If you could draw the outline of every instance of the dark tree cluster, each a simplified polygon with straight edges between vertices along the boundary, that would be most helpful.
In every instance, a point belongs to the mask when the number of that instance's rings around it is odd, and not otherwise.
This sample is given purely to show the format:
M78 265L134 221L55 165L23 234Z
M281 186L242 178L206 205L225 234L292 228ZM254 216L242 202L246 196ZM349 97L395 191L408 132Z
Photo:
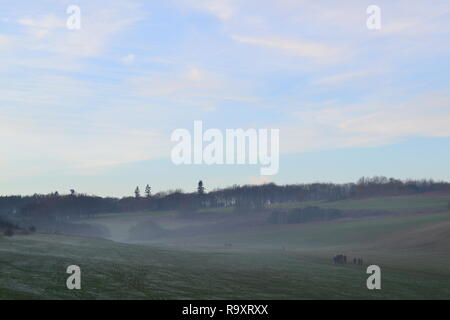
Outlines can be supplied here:
M179 189L165 192L160 192L152 195L150 185L145 186L145 197L141 196L139 188L136 188L133 196L121 198L100 197L77 193L72 189L68 195L62 195L56 192L47 195L17 196L0 197L0 216L7 216L12 220L19 217L24 221L28 219L39 219L57 221L73 220L90 218L103 213L155 211L160 210L182 210L189 211L201 209L231 207L240 212L245 212L251 210L259 210L275 203L315 201L333 201L354 198L360 198L378 196L396 196L438 191L443 192L450 192L450 184L445 182L437 182L430 180L408 180L404 181L385 177L375 177L371 178L362 178L356 183L337 184L329 183L319 183L284 185L278 185L274 184L233 186L228 188L212 190L208 193L202 180L198 182L196 192L186 193Z
M8 221L3 218L0 217L0 229L12 229L16 227L15 225Z

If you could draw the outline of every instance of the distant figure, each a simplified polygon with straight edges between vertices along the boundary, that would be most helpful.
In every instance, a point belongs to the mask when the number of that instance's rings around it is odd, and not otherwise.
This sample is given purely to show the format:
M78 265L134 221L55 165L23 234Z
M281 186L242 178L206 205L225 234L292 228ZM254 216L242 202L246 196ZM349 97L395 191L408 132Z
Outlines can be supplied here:
M354 257L353 262L356 266L357 262L357 259L355 258Z
M336 254L333 258L334 265L335 264L346 264L347 262L347 257L345 255L341 254L337 255Z

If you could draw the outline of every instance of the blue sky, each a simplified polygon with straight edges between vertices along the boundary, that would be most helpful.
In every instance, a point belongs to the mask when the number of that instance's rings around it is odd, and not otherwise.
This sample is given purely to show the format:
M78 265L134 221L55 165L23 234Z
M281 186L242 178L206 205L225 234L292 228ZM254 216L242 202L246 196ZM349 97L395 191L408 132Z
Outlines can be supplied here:
M402 178L429 178L450 180L450 58L450 3L446 1L306 1L280 0L276 1L188 0L151 1L123 0L99 1L1 1L0 25L0 137L2 144L0 194L20 194L45 193L57 190L63 193L73 188L81 192L119 196L132 194L136 185L150 184L154 191L179 188L189 191L194 190L196 182L202 178L209 189L235 184L273 182L282 183L321 181L348 182L364 175L384 175ZM192 128L194 120L202 120L206 128L280 128L281 155L279 175L260 178L258 166L175 166L170 162L171 132L178 128ZM382 30L368 30L366 8L374 3L381 8ZM66 9L70 4L81 7L81 30L68 30Z

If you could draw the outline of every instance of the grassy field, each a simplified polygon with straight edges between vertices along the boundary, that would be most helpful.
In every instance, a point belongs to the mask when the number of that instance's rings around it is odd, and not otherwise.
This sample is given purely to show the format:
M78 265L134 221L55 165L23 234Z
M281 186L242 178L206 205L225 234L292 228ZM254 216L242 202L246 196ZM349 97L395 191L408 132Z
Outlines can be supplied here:
M102 240L83 239L60 236L34 235L0 242L1 249L0 263L2 267L2 280L0 284L0 299L7 299L196 299L365 299L413 299L417 298L436 299L450 298L450 276L388 267L382 267L382 290L376 292L367 290L365 284L367 276L363 267L332 265L329 260L299 252L287 252L263 250L229 251L221 250L209 251L184 251L156 248L145 246L120 244ZM72 264L78 264L82 270L82 291L70 291L65 288L65 269Z
M184 237L162 238L146 243L122 243L99 239L39 234L15 236L11 238L0 237L0 299L450 299L450 212L396 215L358 220L345 220L326 223L276 226L256 226L245 229ZM366 288L366 268L353 265L333 265L330 258L337 253L345 253L349 258L362 257L366 264L378 264L382 270L382 290L372 292ZM441 208L445 201L440 200L418 199L414 202L400 198L389 201L376 199L340 202L342 206L358 207L369 204L386 209L414 207ZM149 218L148 214L131 216L117 215L104 215L93 223L122 227L124 233L132 225ZM82 272L82 291L69 291L66 287L66 267L73 264L80 265ZM161 222L173 221L172 229L177 227L173 212L151 216ZM225 247L223 243L232 243L232 247Z
M330 202L313 201L307 202L296 202L277 204L272 205L272 208L300 208L308 206L317 206L325 208L332 208L344 210L385 210L395 212L417 212L429 210L443 210L447 208L450 201L450 195L439 195L421 194L423 195L387 197L383 197L357 200L346 200Z

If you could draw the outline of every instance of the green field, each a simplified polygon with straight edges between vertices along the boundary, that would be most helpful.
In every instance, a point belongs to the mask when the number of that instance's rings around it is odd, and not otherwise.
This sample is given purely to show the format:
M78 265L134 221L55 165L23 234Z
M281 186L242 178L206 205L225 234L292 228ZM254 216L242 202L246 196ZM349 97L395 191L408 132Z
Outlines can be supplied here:
M413 201L400 198L393 200L374 199L341 202L340 205L354 208L371 205L399 211L403 207L442 209L441 213L394 215L374 218L299 225L265 225L208 234L161 238L141 243L121 243L108 240L58 235L34 234L0 238L0 299L450 299L450 213L446 212L443 197L434 200L417 198ZM109 227L122 226L121 232L140 222L152 219L175 229L181 224L172 212L167 214L105 215L92 222ZM331 258L335 253L344 253L350 258L363 257L366 264L380 265L382 272L382 289L376 292L366 289L366 268L354 265L333 265ZM82 272L82 291L70 291L65 287L67 265L80 265ZM232 243L232 247L225 247L223 243Z
M294 208L310 206L317 206L327 208L332 208L346 210L385 210L395 212L417 212L431 210L443 210L447 207L450 200L450 196L446 195L437 195L421 194L423 195L406 196L386 197L366 199L356 200L346 200L330 202L319 201L301 202L292 202L272 205L272 208Z

